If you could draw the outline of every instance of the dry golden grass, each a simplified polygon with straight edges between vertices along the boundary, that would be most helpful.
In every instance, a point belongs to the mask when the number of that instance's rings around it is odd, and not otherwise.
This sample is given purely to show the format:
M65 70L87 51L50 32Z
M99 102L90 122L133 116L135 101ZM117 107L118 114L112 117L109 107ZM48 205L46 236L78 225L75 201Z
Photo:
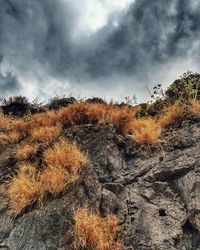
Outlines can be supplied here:
M27 121L26 121L23 119L13 119L11 125L12 129L15 131L22 133L28 133L28 125Z
M14 130L25 133L29 133L33 130L40 129L38 128L45 127L52 127L56 125L57 121L57 114L53 111L48 111L46 112L35 114L31 116L26 120L18 118L19 119L13 119L11 124L13 129Z
M31 205L40 198L43 192L43 188L41 187L41 183L39 182L39 178L33 165L24 163L19 166L19 170L17 175L11 179L10 183L8 185L7 189L7 193L9 200L9 204L10 210L13 214L17 215L21 213L26 207Z
M21 119L13 119L11 126L13 130L19 132L23 134L30 134L36 141L44 143L51 143L51 137L55 131L53 132L57 126L56 125L59 120L62 125L62 123L71 125L76 124L83 124L88 123L95 124L99 123L106 124L112 124L116 127L119 132L123 131L126 124L131 121L134 117L136 112L138 111L138 107L134 109L128 106L118 106L112 103L107 104L105 103L75 103L77 104L72 104L67 107L61 109L57 112L53 111L49 111L42 113L37 114L30 116L27 120ZM49 134L49 138L45 138L45 134Z
M18 142L21 138L21 134L15 131L10 131L12 132L4 133L0 133L0 143L6 144L7 143L14 143Z
M63 169L62 168L48 167L41 173L40 180L42 184L44 187L45 192L51 193L51 194L55 195L61 193L64 189L66 185L66 180L65 175L66 177L66 171Z
M89 123L88 114L89 108L89 104L87 103L76 103L78 104L74 104L67 106L69 107L63 108L58 112L58 120L62 122L62 123L73 124L80 124Z
M112 124L117 128L120 133L124 133L123 132L127 124L131 122L135 117L136 112L139 111L139 107L132 109L126 106L122 107L113 108L112 112L108 113L107 120L106 122Z
M69 184L75 182L79 177L80 168L85 165L88 161L87 157L81 152L75 144L70 144L62 139L61 139L52 147L47 149L44 153L44 158L47 165L46 169L42 172L40 178L41 182L45 189L45 191L54 195L61 193Z
M109 104L86 103L76 103L78 104L73 104L68 107L64 108L61 109L58 113L58 120L62 122L62 123L73 124L79 124L90 123L94 124L98 123L109 124L114 124L119 131L122 131L125 124L126 123L133 119L137 110L129 107L128 106L124 106L120 107L111 103Z
M51 167L47 167L41 174L40 179L40 181L44 188L44 191L51 194L55 196L60 193L64 191L68 184L75 182L79 177L78 174L69 174L67 170L62 168L57 168L52 166Z
M75 182L79 177L79 173L81 166L87 163L87 158L73 143L72 145L66 142L61 138L53 147L46 150L44 154L47 165L45 169L41 171L37 171L34 165L27 163L23 163L19 166L19 170L16 176L13 177L8 185L7 192L10 202L10 211L16 215L20 213L28 206L32 204L36 201L42 199L46 193L56 195L60 193L71 183ZM34 145L24 145L24 147L17 149L16 154L20 160L26 159L36 152L38 148L38 144Z
M61 132L62 128L60 124L55 125L57 126L47 126L33 129L32 133L31 131L31 136L33 140L33 141L45 144L48 144L46 145L53 143L59 136Z
M0 129L8 129L10 124L10 119L6 117L1 113L0 114Z
M74 230L75 234L75 243L76 247L87 248L87 249L96 250L121 250L122 248L121 244L119 242L115 242L116 234L119 230L118 223L118 221L115 215L108 215L107 218L102 218L100 215L85 208L79 210L75 212L75 226Z
M124 131L125 134L132 134L135 141L139 143L147 143L151 144L156 143L160 136L162 131L160 125L155 118L147 117L143 117L145 118L136 119L126 124Z
M191 112L196 113L200 113L200 101L195 99L192 100Z
M57 116L56 112L52 111L48 111L48 112L39 113L32 116L31 117L27 123L28 125L28 129L31 130L37 129L41 127L51 127L56 125L57 123Z
M184 116L184 109L179 105L172 105L174 106L169 106L163 109L159 121L160 126L163 128L173 123L176 119Z
M77 174L82 166L86 164L88 160L85 154L83 154L75 144L71 144L67 142L63 139L61 139L52 147L47 149L44 154L44 158L48 166L52 166L58 168L62 168L66 169L69 173Z
M26 145L22 145L17 148L15 153L17 158L20 160L26 160L28 159L35 154L36 154L39 148L39 145L37 144L24 144Z

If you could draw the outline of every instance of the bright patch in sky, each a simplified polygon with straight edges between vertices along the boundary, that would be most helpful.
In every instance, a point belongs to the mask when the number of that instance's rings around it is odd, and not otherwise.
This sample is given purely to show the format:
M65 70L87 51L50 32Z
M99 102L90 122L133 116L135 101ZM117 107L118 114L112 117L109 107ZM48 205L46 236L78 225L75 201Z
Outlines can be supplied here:
M99 29L106 25L111 15L115 13L116 12L122 11L127 8L129 4L134 2L136 0L84 0L84 3L80 2L80 1L77 3L73 3L80 14L78 18L78 20L76 30L74 36L82 34L86 32L88 34L95 32Z

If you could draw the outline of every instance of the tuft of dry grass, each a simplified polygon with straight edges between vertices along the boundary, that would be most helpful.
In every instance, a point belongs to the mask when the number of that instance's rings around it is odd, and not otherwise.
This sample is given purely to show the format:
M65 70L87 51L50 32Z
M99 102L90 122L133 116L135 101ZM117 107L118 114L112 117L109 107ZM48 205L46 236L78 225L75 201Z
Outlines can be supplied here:
M102 218L98 213L91 211L87 208L83 208L76 211L74 216L75 222L75 226L74 230L75 234L75 243L76 247L87 248L93 250L121 250L122 248L121 244L120 243L115 241L116 235L119 230L118 221L116 216L114 215L109 215L105 218Z
M60 193L71 183L75 182L79 177L79 173L81 166L87 163L87 157L82 153L80 151L75 144L70 144L63 140L65 139L61 139L52 147L47 149L44 154L45 160L47 164L45 169L41 171L37 171L34 165L30 163L23 163L19 165L19 169L17 175L12 178L8 185L7 190L7 194L9 198L10 202L10 211L16 215L20 214L26 207L32 205L36 201L42 199L46 193L56 195ZM38 144L34 145L24 145L24 147L17 149L16 153L19 159L27 159L31 155L37 151Z
M52 147L47 149L44 153L44 158L48 166L53 166L57 168L62 168L66 169L69 173L77 174L82 166L86 164L88 160L85 154L83 154L75 144L71 144L67 142L63 139L61 139Z
M13 130L21 133L28 133L28 125L27 121L26 121L23 119L13 119L11 123L11 126Z
M163 109L159 121L160 126L163 128L173 123L176 119L184 116L184 109L179 105L171 105L173 106L169 106Z
M9 118L5 117L1 112L0 114L0 129L8 129L10 124L10 122Z
M58 112L58 120L62 122L62 123L66 123L71 125L74 124L80 124L89 123L94 124L98 123L109 124L114 124L119 131L122 131L125 124L126 123L133 119L137 110L129 107L130 106L124 106L120 107L111 103L109 104L103 103L77 103L67 106L69 107L63 108Z
M62 168L58 168L51 166L52 167L48 167L41 173L40 180L44 188L44 191L51 194L55 196L60 193L63 192L67 185L74 182L78 179L78 175L70 175L66 170Z
M15 131L10 131L12 132L4 133L0 133L0 143L6 144L7 143L14 143L18 142L21 138L21 134Z
M191 103L192 103L191 110L192 113L200 113L200 101L195 99L193 99Z
M37 175L36 169L33 165L25 163L24 163L19 166L19 169L17 175L12 178L8 185L7 189L7 193L9 200L9 204L10 210L13 214L17 215L21 213L26 207L31 205L40 198L41 194L43 193L43 189L39 180L38 173Z
M112 111L113 112L108 113L107 119L107 123L113 124L116 128L117 128L118 132L123 133L124 130L127 124L131 122L134 118L135 120L135 115L139 109L138 107L134 109L129 108L131 107L125 106L123 107L114 107Z
M45 144L49 145L50 144L54 142L59 136L61 132L62 128L60 124L55 125L57 126L47 126L33 129L32 133L31 131L31 136L33 140L34 141Z
M68 105L70 106L61 109L58 113L58 120L62 122L62 123L66 123L71 125L74 124L78 124L76 125L82 124L89 123L89 113L88 115L90 104L86 103L75 103L77 104Z
M35 114L29 117L27 120L23 119L13 119L11 124L13 129L22 133L22 132L27 134L34 130L36 130L42 127L49 127L56 126L57 122L57 114L53 111L50 111L46 112Z
M37 129L41 127L51 127L56 125L57 123L57 116L56 112L52 111L48 111L48 112L39 113L32 116L31 117L28 122L27 121L29 131L32 130Z
M20 160L26 160L28 159L35 154L36 154L39 148L39 145L37 144L26 144L21 146L20 146L17 148L15 153L17 158Z
M85 154L83 154L75 144L70 144L63 139L61 139L52 147L47 149L44 153L44 158L47 165L46 169L44 169L42 173L40 178L42 183L45 188L45 191L54 195L61 193L69 184L75 182L79 177L80 168L86 164L88 160Z
M147 143L151 144L156 143L159 138L161 134L161 127L157 120L151 117L143 117L145 118L136 119L126 124L124 131L125 134L132 134L135 141L139 143Z

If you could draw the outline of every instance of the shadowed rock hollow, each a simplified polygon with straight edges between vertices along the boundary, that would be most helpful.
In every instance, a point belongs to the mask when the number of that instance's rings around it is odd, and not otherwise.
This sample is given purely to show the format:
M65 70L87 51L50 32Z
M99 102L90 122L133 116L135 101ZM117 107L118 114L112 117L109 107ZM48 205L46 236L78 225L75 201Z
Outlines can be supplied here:
M73 243L74 239L73 230L74 221L73 216L75 210L81 207L87 206L98 211L103 217L108 211L117 215L119 219L120 231L118 236L122 241L125 249L146 250L184 250L200 249L200 140L200 116L195 116L182 122L179 126L172 126L165 130L159 142L152 146L135 144L129 136L125 137L118 134L113 125L79 125L67 128L63 131L65 139L76 140L83 150L87 151L90 159L90 165L82 170L80 179L63 193L55 198L49 196L43 202L42 206L35 205L28 209L20 216L13 218L8 211L8 200L4 193L4 186L8 175L16 169L16 160L12 152L14 145L5 145L0 147L0 174L1 178L0 193L0 249L18 250L75 249Z

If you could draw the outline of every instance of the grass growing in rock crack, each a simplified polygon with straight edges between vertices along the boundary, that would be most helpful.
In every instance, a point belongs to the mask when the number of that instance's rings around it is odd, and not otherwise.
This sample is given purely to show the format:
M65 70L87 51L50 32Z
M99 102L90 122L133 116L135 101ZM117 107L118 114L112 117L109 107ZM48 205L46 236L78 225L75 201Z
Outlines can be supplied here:
M133 137L136 142L141 143L148 143L152 144L156 142L160 136L161 132L161 127L159 123L156 119L149 117L143 117L145 118L135 119L128 123L127 124L124 131L125 134L132 134Z
M82 153L79 149L74 143L72 144L67 142L63 139L59 139L59 141L57 142L51 147L46 150L44 154L44 160L46 161L47 165L48 166L52 166L65 169L70 173L72 173L77 174L82 166L86 164L88 160L85 154Z
M25 163L24 163L19 166L19 169L17 175L12 178L8 185L7 189L7 193L9 200L9 205L11 213L12 213L16 215L20 214L26 207L32 205L36 200L40 199L43 193L43 188L41 185L38 174L34 165Z
M119 230L118 221L117 217L114 215L109 215L105 218L103 218L97 213L90 210L86 208L83 208L76 211L74 216L75 222L74 232L75 236L75 247L78 248L85 249L85 248L93 250L121 250L122 246L120 242L116 241L116 235Z
M67 142L62 139L60 139L55 145L45 151L44 155L46 164L43 170L37 170L37 167L30 163L22 163L19 165L19 169L17 173L10 181L7 187L7 194L9 199L10 209L11 212L16 215L20 214L28 206L30 206L37 201L42 199L47 193L55 196L63 191L70 184L78 180L79 176L80 169L88 162L86 155L83 154L75 144L71 144ZM32 145L25 145L24 148L19 149L17 152L18 157L23 159L28 157L30 154L34 153L37 149L32 147Z

